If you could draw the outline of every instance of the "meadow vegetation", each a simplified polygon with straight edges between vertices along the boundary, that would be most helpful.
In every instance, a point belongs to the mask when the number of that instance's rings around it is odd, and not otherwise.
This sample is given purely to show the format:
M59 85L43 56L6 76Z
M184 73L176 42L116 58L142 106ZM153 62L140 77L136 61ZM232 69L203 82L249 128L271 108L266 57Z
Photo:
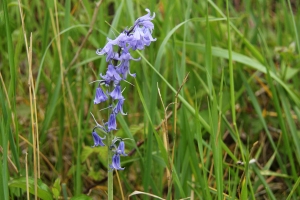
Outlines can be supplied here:
M96 55L96 50L104 46L108 37L113 39L139 17L145 15L146 7L155 13L153 37L158 39L144 50L132 53L134 58L142 57L141 61L130 63L130 71L138 76L128 78L123 95L126 99L123 109L129 115L117 117L118 129L114 135L132 139L125 142L127 157L122 158L121 166L126 170L114 172L114 199L184 199L299 199L300 193L300 36L300 3L296 0L201 1L197 0L175 1L131 0L76 1L2 0L0 6L0 140L1 169L0 199L101 199L107 199L107 148L93 147L92 129L95 124L91 114L99 121L107 121L107 112L94 105L93 101L97 85L91 82L100 79L99 74L105 72L107 67L105 57Z

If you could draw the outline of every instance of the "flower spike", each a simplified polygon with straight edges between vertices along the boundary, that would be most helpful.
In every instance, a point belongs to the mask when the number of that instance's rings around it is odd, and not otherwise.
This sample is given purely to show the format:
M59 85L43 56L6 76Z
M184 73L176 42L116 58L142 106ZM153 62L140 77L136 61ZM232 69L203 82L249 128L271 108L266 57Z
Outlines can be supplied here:
M122 94L125 89L125 87L122 92L121 81L127 82L128 73L131 77L136 77L136 74L130 72L130 60L139 61L141 58L136 59L132 57L131 52L137 50L142 50L157 39L152 37L152 33L154 29L154 25L152 21L155 17L155 13L151 14L150 10L146 8L147 14L137 19L132 26L128 30L127 28L123 31L114 39L107 38L107 42L104 47L96 51L96 55L104 55L108 64L107 70L105 74L100 73L99 87L97 88L94 100L94 104L98 104L102 102L106 101L110 98L110 105L104 109L112 109L107 122L103 122L103 126L98 123L92 114L96 124L93 130L92 134L94 141L94 146L104 146L103 140L107 137L101 138L95 130L99 128L111 139L107 144L110 158L112 155L112 162L107 164L111 170L125 170L121 167L120 158L122 156L128 156L125 152L125 141L131 138L122 138L114 136L115 137L111 140L113 136L112 130L117 130L116 116L118 114L127 115L123 111L123 107L125 99ZM102 90L103 86L108 87L106 92Z

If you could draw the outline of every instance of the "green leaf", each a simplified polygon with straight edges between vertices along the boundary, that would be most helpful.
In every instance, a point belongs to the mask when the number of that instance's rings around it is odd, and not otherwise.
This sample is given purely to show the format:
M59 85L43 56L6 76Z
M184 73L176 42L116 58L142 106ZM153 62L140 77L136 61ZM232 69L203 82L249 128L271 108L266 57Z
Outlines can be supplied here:
M103 179L103 174L102 170L96 170L95 172L94 168L89 168L88 173L88 177L90 177L94 180L99 181L102 179Z
M298 67L298 69L292 68L287 67L286 69L286 73L284 79L286 81L290 80L292 78L296 75L297 75L300 70Z
M60 178L57 178L55 181L53 186L52 189L53 196L57 199L58 198L60 193L61 193L61 189L60 182L61 182Z
M95 147L95 148L88 146L84 146L80 156L81 157L80 160L81 162L85 162L91 154L96 153L94 154L98 154L98 158L101 163L105 165L107 160L107 148Z
M95 150L91 147L86 146L82 148L84 149L83 150L81 154L81 162L85 162L85 161L94 151Z
M37 182L37 196L42 199L50 200L53 199L52 196L52 194L48 186L41 181L43 180L38 179ZM14 179L10 181L9 180L8 186L11 188L20 188L24 190L27 190L26 184L27 185L25 176L20 178ZM34 179L31 177L29 177L28 180L29 188L29 192L34 195L35 193L35 188Z
M241 198L242 199L247 199L248 197L247 184L245 178L244 178L242 182Z

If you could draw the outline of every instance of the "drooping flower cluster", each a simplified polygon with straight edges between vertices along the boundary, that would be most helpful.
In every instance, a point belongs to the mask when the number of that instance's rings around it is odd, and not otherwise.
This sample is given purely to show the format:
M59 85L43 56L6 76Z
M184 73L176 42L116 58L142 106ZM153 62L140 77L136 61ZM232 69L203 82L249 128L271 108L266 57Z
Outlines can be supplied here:
M123 140L120 140L118 148L114 151L116 153L113 156L112 160L112 164L110 166L111 169L121 170L125 169L120 166L120 155L124 156L128 156L127 155L125 152L125 144ZM113 143L114 145L114 142Z
M114 104L109 106L111 113L107 122L102 125L98 124L93 128L92 134L94 141L94 147L99 146L104 146L103 140L107 137L100 137L94 129L99 128L106 133L109 133L114 130L117 130L116 115L118 114L127 115L123 111L123 106L125 99L122 94L121 81L126 79L128 75L135 77L136 75L130 73L130 60L139 61L140 58L135 59L130 55L130 50L143 50L145 46L149 46L152 42L157 40L152 37L152 32L154 28L154 24L151 21L155 18L155 13L151 16L150 10L146 8L147 14L137 19L134 24L129 30L125 30L114 40L107 38L108 41L104 48L96 50L96 54L106 56L106 62L108 62L108 67L105 75L100 74L100 83L96 90L94 101L94 104L98 104L106 101L110 98L113 100ZM114 147L117 149L112 159L111 169L123 170L120 165L120 155L127 156L125 153L125 142L119 138L113 140L110 149ZM103 91L102 86L109 88L114 87L111 90ZM115 142L119 141L119 146L116 148ZM117 47L118 51L114 51Z

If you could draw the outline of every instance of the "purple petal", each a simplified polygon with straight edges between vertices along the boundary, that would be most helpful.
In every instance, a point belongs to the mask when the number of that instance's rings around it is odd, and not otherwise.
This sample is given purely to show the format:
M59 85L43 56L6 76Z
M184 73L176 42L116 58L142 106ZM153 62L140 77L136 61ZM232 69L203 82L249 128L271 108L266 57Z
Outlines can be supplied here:
M149 9L145 9L148 13L145 15L139 18L135 21L134 26L138 25L139 26L144 26L151 29L151 31L154 27L153 23L151 22L149 22L155 18L155 14L154 12L152 17Z
M124 99L123 95L122 97L121 89L120 85L117 85L114 89L110 94L111 97L115 100Z
M121 113L123 115L127 115L127 114L123 112L123 108L124 100L126 99L119 99L118 103L117 104L113 109L113 112L116 114Z
M123 60L121 64L119 65L118 70L117 68L118 73L122 75L123 79L126 79L129 72L129 60Z
M112 113L109 118L108 123L108 130L109 132L113 130L118 130L116 129L117 125L116 122L116 118L115 113Z
M96 90L96 92L94 100L94 104L98 104L107 100L108 98L101 88L99 86Z
M144 33L144 37L143 38L145 45L149 46L152 41L156 41L156 37L155 39L153 38L149 29L145 28L143 31Z
M122 170L126 169L125 168L121 168L120 159L120 155L116 154L114 154L112 158L112 164L110 166L111 169Z
M105 145L102 140L103 140L107 137L102 138L94 131L93 130L92 134L94 142L94 146L93 147L101 146L105 146Z
M122 80L122 79L118 73L117 72L114 66L110 64L109 66L108 64L108 67L106 75L108 75L111 79L111 80L115 81L115 80L119 81Z
M120 141L117 151L117 154L124 155L122 156L127 156L127 154L125 152L125 145L124 141Z
M113 65L109 64L108 67L107 71L105 75L100 74L100 77L104 80L101 82L104 82L106 86L109 86L112 81L115 85L119 84L119 83L122 79Z
M112 39L107 38L108 42L107 43L102 49L98 49L96 52L97 55L106 55L106 62L108 62L113 59L116 60L120 59L119 58L119 54L116 52L114 52L113 47L115 45L120 45L121 47L124 46L125 48L126 44L127 36L125 33L121 33L115 40L110 40Z

